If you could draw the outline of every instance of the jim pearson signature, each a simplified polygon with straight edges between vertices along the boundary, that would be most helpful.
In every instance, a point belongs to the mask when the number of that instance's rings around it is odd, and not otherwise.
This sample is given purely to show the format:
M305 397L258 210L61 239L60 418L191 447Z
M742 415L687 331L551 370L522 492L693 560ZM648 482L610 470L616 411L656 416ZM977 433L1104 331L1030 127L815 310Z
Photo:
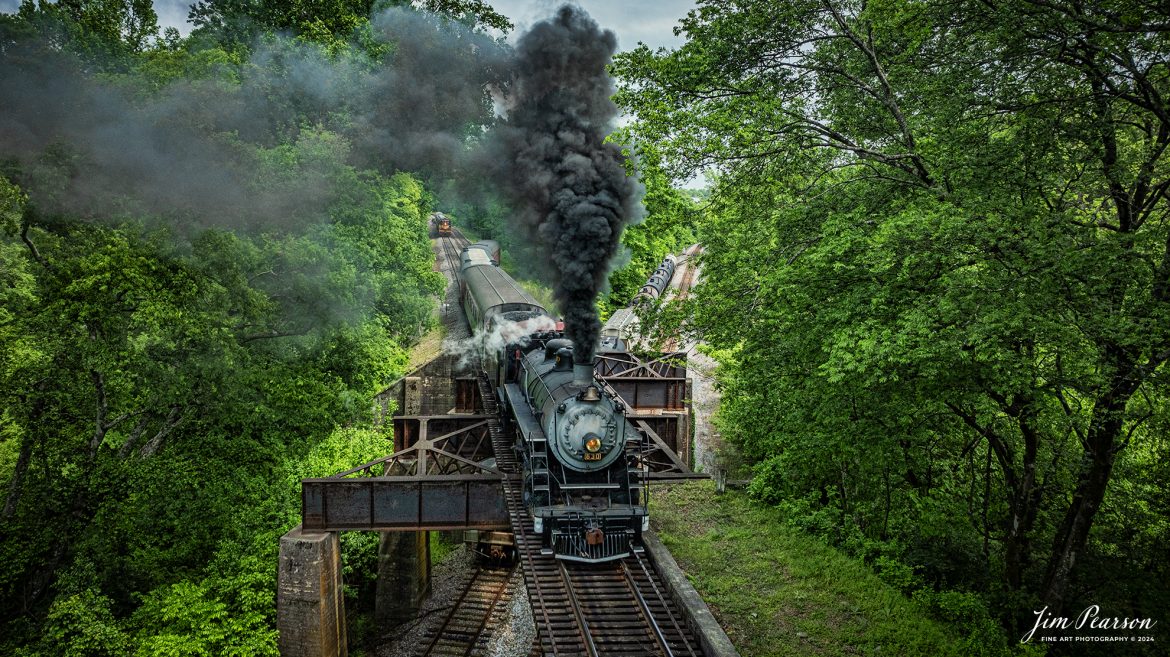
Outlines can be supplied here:
M1086 628L1094 630L1151 630L1158 622L1149 618L1131 618L1101 617L1099 605L1091 605L1074 618L1053 615L1048 612L1048 606L1033 613L1037 616L1034 627L1021 638L1021 643L1029 642L1038 630L1061 630L1074 629L1078 630ZM1039 640L1071 640L1073 637L1061 637L1041 636Z

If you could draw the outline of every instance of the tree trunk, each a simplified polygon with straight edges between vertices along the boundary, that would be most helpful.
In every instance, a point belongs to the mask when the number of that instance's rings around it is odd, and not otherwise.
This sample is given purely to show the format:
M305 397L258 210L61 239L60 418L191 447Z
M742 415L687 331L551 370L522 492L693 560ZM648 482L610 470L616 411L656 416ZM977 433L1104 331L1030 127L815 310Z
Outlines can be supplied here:
M1081 468L1073 497L1063 520L1056 533L1043 590L1043 600L1052 615L1060 615L1072 571L1087 542L1095 516L1105 496L1115 460L1123 427L1125 410L1130 398L1137 388L1136 377L1129 376L1130 367L1117 367L1109 392L1096 403L1086 441ZM1114 362L1127 360L1113 349Z
M15 513L23 488L23 480L31 459L32 441L28 436L22 438L18 458L10 481L8 493L3 511L3 519L9 519Z
M10 481L8 493L3 511L3 519L11 518L16 511L23 492L24 480L31 462L31 454L34 440L32 436L28 436L27 430L21 434L21 443L17 461ZM45 385L42 379L33 386L36 396L32 402L26 427L35 427L39 423L44 411L44 400L39 394L43 392Z

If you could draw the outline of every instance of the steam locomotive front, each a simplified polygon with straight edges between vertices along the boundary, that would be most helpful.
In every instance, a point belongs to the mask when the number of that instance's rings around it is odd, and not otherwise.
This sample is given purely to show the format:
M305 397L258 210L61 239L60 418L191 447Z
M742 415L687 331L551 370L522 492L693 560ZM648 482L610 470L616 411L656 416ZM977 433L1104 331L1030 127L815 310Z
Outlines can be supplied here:
M535 426L528 432L523 431L530 475L527 483L534 520L546 546L559 558L584 561L602 561L627 556L638 544L647 513L636 478L632 478L626 439L637 436L624 414L624 406L604 393L594 378L592 364L574 364L569 340L553 339L524 358L522 384Z
M565 368L559 379L563 382L545 401L541 410L541 422L551 450L558 461L566 468L581 473L601 472L613 464L623 455L626 421L615 401L602 395L592 379L592 365L575 364L571 369ZM557 356L567 362L571 361L571 352L567 349Z

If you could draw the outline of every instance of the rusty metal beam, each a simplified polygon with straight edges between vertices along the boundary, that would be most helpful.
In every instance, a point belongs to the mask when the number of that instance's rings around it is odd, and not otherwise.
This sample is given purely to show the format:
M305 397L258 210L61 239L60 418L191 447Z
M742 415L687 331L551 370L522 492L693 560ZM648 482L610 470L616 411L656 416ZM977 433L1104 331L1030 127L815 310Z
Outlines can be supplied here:
M686 411L687 372L685 353L660 354L656 357L647 359L629 352L601 352L598 357L594 370L597 377L618 395L630 409L661 409L671 411Z
M302 523L305 531L379 530L447 530L468 529L505 530L511 528L503 492L502 475L485 474L412 477L375 477L302 479Z
M671 377L686 377L686 352L664 353L648 360L630 352L622 352L602 352L597 355L597 361L595 365L595 373L602 378L614 376L633 376L650 378Z
M689 473L690 469L678 456L645 421L637 420L635 425L651 439L651 448L642 455L643 460L654 472L670 472ZM655 461L655 454L661 454L666 461Z
M657 483L676 483L685 481L711 479L711 475L706 473L697 473L688 471L686 472L649 472L641 475L642 479L652 484Z
M632 410L661 409L671 411L684 411L686 407L686 379L677 377L602 377L602 381L614 391Z
M474 416L419 416L415 439L412 444L389 455L339 473L334 477L387 477L448 475L463 474L498 474L497 470L479 461L492 456L488 415ZM460 426L434 438L429 437L430 423L434 422L441 425L450 424L453 419Z

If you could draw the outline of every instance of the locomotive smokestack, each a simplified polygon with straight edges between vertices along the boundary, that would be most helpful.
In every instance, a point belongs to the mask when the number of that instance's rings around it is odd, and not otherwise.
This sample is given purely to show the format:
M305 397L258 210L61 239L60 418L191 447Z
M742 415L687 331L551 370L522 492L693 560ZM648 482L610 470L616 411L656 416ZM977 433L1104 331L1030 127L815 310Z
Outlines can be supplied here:
M593 367L592 363L575 363L573 367L573 385L582 387L591 385L593 382Z

